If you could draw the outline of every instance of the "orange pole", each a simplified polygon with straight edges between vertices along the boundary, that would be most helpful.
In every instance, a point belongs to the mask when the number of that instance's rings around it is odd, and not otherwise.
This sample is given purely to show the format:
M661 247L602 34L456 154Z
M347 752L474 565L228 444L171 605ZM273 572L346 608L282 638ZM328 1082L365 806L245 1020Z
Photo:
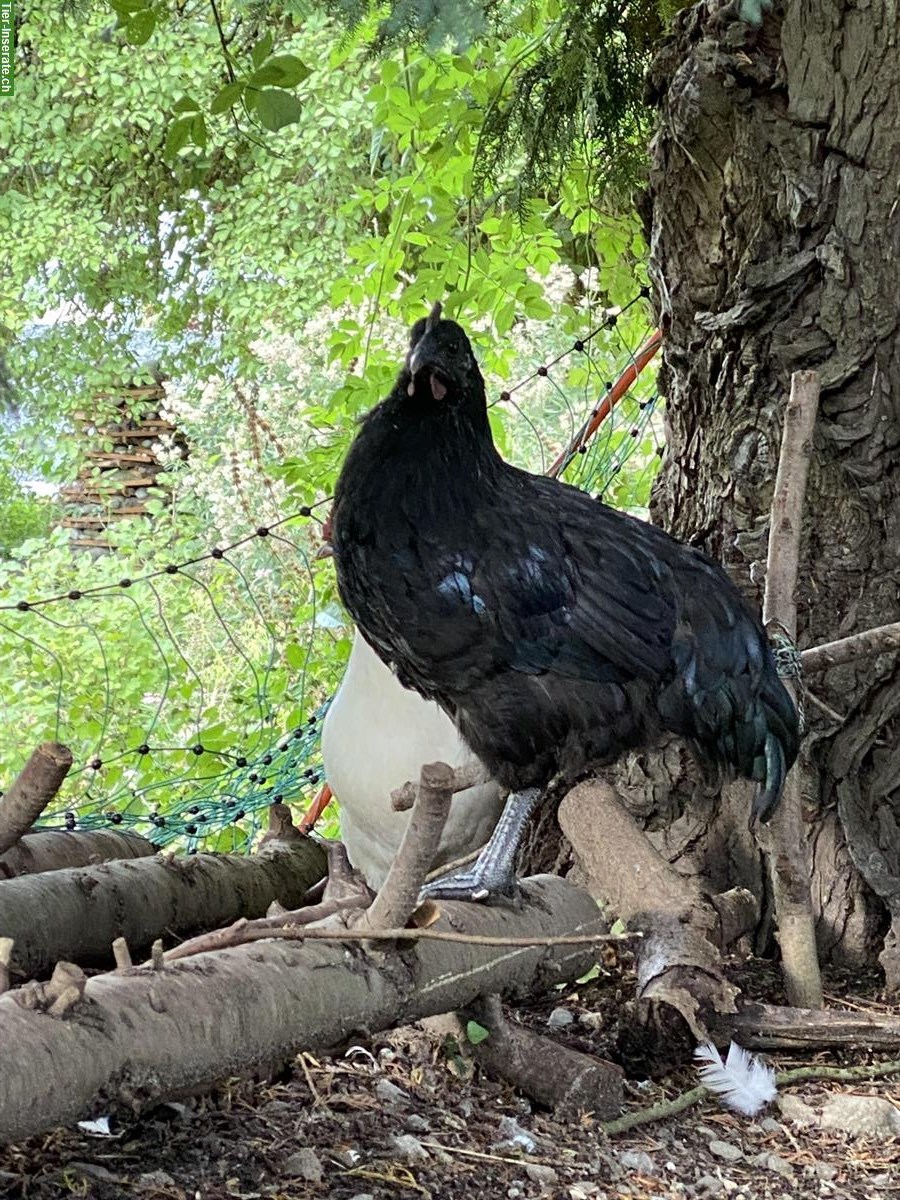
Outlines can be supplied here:
M300 832L307 835L318 821L333 797L332 790L326 782L321 789L299 825Z
M596 410L550 467L547 474L552 477L557 477L581 446L586 444L620 401L624 397L639 375L655 355L661 343L661 333L657 330L637 352L634 361L623 371Z

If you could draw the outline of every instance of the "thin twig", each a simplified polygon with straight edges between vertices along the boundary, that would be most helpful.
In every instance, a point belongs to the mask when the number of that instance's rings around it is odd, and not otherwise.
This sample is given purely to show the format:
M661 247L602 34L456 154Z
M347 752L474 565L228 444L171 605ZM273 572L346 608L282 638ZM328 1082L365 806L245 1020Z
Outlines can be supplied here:
M295 941L317 940L342 942L393 941L415 942L425 940L494 947L517 947L583 945L628 941L643 936L640 932L565 935L561 936L522 936L478 935L446 930L403 928L393 929L357 929L349 930L301 927L273 929L254 929L252 923L239 923L235 927L217 932L221 935L215 949L228 948L268 939ZM190 948L192 943L184 943L163 955L166 962L188 957L198 952Z
M117 972L123 972L129 969L133 966L133 962L127 942L125 938L120 936L113 941L112 948Z
M770 634L783 634L794 644L797 631L796 589L805 491L819 400L819 376L811 370L793 373L789 400L785 409L782 441L771 511L763 620ZM817 1009L823 1006L821 975L818 962L810 888L810 873L802 813L799 769L795 766L788 776L780 804L771 823L770 861L783 972L789 1002L792 1006ZM793 681L786 677L785 684L796 704L797 694Z
M675 1115L716 1094L703 1086L698 1086L674 1098L600 1124L599 1128L610 1136ZM870 1080L900 1072L900 1060L893 1060L884 1063L847 1068L808 1066L794 1069L776 1074L775 1078L777 1086L782 1087L804 1080L824 1080L847 1081Z

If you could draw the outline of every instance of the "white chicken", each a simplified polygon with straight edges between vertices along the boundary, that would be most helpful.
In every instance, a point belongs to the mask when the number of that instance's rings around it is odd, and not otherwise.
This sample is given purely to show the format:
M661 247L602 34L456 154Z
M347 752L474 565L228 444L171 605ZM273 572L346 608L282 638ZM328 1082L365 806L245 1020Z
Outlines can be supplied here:
M342 838L352 865L361 872L370 887L377 890L385 878L408 823L409 813L391 809L391 792L409 780L417 780L422 764L440 760L457 769L476 759L440 706L403 687L357 631L344 677L326 715L321 738L325 777L338 802ZM503 797L497 783L489 781L455 793L434 866L446 864L481 847L488 840L503 807Z

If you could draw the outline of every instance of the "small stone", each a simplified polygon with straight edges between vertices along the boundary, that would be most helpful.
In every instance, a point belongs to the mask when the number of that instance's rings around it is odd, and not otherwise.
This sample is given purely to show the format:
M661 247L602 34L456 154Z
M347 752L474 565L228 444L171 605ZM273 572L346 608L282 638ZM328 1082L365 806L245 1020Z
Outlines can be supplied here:
M165 1171L159 1169L139 1175L136 1182L139 1189L150 1190L159 1190L167 1188L174 1189L177 1185L173 1177Z
M764 1117L759 1123L761 1130L771 1133L778 1133L782 1131L781 1123L772 1117Z
M407 1130L414 1133L427 1133L431 1132L431 1124L426 1118L418 1114L411 1114L406 1117L404 1124Z
M410 1134L402 1134L391 1137L391 1144L396 1154L406 1162L422 1162L428 1160L430 1156L428 1151L417 1138Z
M794 1170L791 1164L773 1152L762 1152L747 1160L753 1165L776 1172L786 1178L793 1178Z
M834 1180L840 1171L838 1167L828 1163L816 1162L813 1167L814 1173L818 1179L828 1182Z
M373 1193L358 1193L351 1198L351 1200L375 1200L375 1197Z
M556 1186L558 1179L558 1174L555 1169L549 1166L541 1164L532 1164L530 1163L525 1166L525 1172L528 1178L533 1182L538 1184L543 1188L548 1189Z
M333 1150L331 1156L337 1161L340 1166L351 1169L359 1163L361 1156L360 1152L356 1149L352 1147L346 1147Z
M882 1097L845 1094L833 1094L823 1108L819 1124L823 1127L842 1131L852 1136L891 1137L900 1133L900 1113L890 1101Z
M721 1159L728 1162L736 1162L744 1157L743 1152L737 1147L730 1143L718 1139L714 1139L708 1143L708 1148L712 1154Z
M582 1012L578 1018L578 1022L585 1028L592 1032L598 1032L605 1028L608 1019L601 1012Z
M410 1096L405 1090L386 1079L380 1079L375 1086L375 1093L379 1100L393 1107L407 1107L410 1103Z
M625 1150L618 1154L619 1163L626 1171L632 1171L645 1176L655 1176L659 1174L658 1170L652 1158L645 1152L641 1151Z
M506 1116L501 1119L499 1132L501 1136L501 1141L499 1145L510 1145L524 1150L529 1154L535 1154L537 1147L537 1143L530 1133L522 1128L511 1116Z
M313 1183L321 1182L324 1174L322 1165L316 1153L309 1147L305 1147L292 1154L282 1164L281 1170L287 1175Z
M65 1166L64 1171L73 1173L104 1182L119 1183L119 1177L104 1167L94 1163L79 1161L72 1161Z
M709 1175L705 1175L696 1181L696 1189L699 1194L704 1195L716 1195L723 1191L723 1185L721 1180L717 1177Z
M814 1109L800 1097L792 1094L779 1095L777 1102L784 1120L803 1125L815 1124L818 1118Z
M553 1028L562 1028L572 1024L575 1018L571 1011L563 1007L556 1007L550 1014L547 1019L547 1026Z

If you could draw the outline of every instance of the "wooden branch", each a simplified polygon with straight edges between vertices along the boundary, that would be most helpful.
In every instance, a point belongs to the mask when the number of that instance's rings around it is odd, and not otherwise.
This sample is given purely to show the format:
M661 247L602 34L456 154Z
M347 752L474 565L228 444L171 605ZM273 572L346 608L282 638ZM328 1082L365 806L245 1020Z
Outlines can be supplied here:
M600 1124L599 1129L609 1137L648 1124L672 1117L699 1103L715 1096L707 1087L701 1085L670 1100L664 1100L653 1106L627 1113L620 1117ZM887 1062L848 1068L843 1068L814 1065L776 1073L775 1080L777 1087L782 1088L807 1080L853 1082L872 1080L900 1072L900 1059Z
M362 1027L373 1032L470 1005L484 991L527 994L578 978L594 962L595 952L583 946L498 947L422 940L386 962L383 955L370 953L363 941L348 955L346 946L275 941L206 954L167 965L162 972L139 969L89 979L82 999L60 1021L18 1005L12 992L0 1000L0 1142L16 1140L93 1115L124 1110L130 1117L171 1095L207 1088L222 1078L270 1067L301 1052L335 1046ZM442 902L441 930L502 938L575 936L603 931L596 904L585 892L554 876L525 881L521 908Z
M151 857L157 853L157 847L137 833L99 829L82 831L44 830L26 833L16 845L0 856L0 879L92 865L112 860Z
M813 647L803 651L800 656L801 666L805 672L823 671L852 662L861 657L873 656L885 653L900 652L900 622L878 627L838 640Z
M493 995L477 1003L463 1014L463 1020L471 1017L488 1030L489 1037L472 1047L473 1058L490 1074L507 1082L540 1104L555 1110L558 1115L575 1116L589 1111L598 1119L606 1119L620 1113L624 1094L622 1069L614 1064L573 1049L509 1020L504 1016L500 997Z
M292 907L299 906L307 888L325 872L325 853L316 843L306 840L293 849L258 856L210 855L166 858L161 856L21 877L0 882L0 935L15 939L11 971L20 977L46 974L60 958L91 964L111 963L113 940L124 936L134 954L142 953L158 936L183 934L232 921L240 916L262 916L275 898Z
M370 929L403 927L417 905L419 893L434 862L451 804L454 773L450 766L442 762L425 764L421 769L418 793L400 845L383 884L371 906L363 914L357 925Z
M770 635L781 633L794 642L797 634L796 589L805 491L819 400L819 376L811 370L793 373L789 400L785 410L784 426L770 520L763 621ZM790 771L781 800L770 824L770 862L783 973L789 1002L796 1007L821 1008L823 1004L822 982L818 962L810 887L810 872L801 806L800 770L796 766ZM789 677L783 680L796 704L796 687Z
M748 1049L769 1050L773 1049L810 1051L843 1047L897 1051L900 1046L900 1017L875 1011L866 1012L826 1009L806 1009L744 1002L736 1013L715 1018L710 1027L711 1037L720 1045L732 1039Z
M645 1022L663 1026L673 1037L689 1034L695 1042L706 1036L705 1022L710 1014L734 1011L737 989L726 980L717 946L720 937L736 938L756 923L759 915L752 897L725 893L718 909L703 896L697 879L679 874L651 844L610 785L600 781L579 784L562 799L558 819L595 898L608 904L630 929L643 931L643 939L634 949L639 996Z
M31 827L58 791L72 764L72 754L68 748L58 743L47 742L37 747L10 788L0 799L0 854L10 849Z
M490 781L484 765L478 761L474 760L460 767L454 768L452 772L451 792L455 794ZM391 806L394 811L407 811L415 802L419 787L413 781L408 781L400 787L393 790L391 794ZM447 867L443 866L439 869L442 874L446 872Z

